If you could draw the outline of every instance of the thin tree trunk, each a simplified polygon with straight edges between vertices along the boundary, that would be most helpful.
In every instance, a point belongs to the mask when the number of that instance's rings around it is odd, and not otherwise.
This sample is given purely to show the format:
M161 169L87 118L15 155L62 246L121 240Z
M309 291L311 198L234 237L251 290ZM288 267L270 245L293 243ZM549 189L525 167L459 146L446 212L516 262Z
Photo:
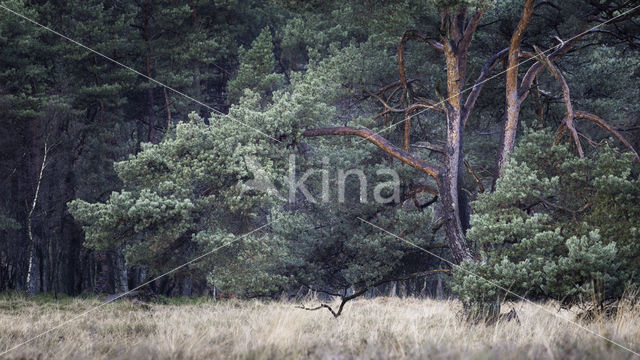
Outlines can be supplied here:
M150 8L151 4L150 0L146 0L144 7L144 36L146 48L145 57L147 81L147 102L149 127L148 132L148 141L151 142L155 139L155 118L153 106L154 105L152 81L150 80L151 76L151 39L149 26L149 22L151 15L151 10Z
M169 97L166 87L163 87L165 102L166 109L167 113L167 125L166 127L167 131L170 129L172 120L171 119L171 113Z
M202 102L201 95L201 88L200 71L199 62L196 58L192 61L193 65L193 73L192 84L194 92L194 98ZM192 13L192 19L196 34L200 31L200 25L198 13L195 5L190 5ZM196 104L196 114L201 115L202 108L200 104Z
M96 66L96 71L94 75L95 77L95 82L97 88L101 85L100 79L97 72L98 63L96 54L94 54L93 56L94 64L95 68ZM99 102L100 112L100 123L103 124L104 122L104 111L105 113L104 103L101 99Z
M114 252L114 257L113 259L115 271L114 278L114 293L123 293L129 291L128 282L128 271L125 258L123 254L123 247L117 247Z
M34 295L36 291L34 280L35 282L34 269L35 263L34 259L35 255L35 243L32 228L32 223L34 211L37 205L43 174L47 164L48 146L45 140L43 157L36 185L35 193L31 205L27 218L27 232L29 240L29 253L28 257L29 259L26 280L26 290L28 295Z

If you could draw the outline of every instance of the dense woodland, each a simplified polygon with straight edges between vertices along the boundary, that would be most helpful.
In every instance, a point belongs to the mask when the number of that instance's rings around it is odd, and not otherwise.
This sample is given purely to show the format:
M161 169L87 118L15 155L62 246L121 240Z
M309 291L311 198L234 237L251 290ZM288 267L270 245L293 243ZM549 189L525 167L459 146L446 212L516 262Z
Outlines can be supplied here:
M467 304L490 302L506 294L470 273L478 273L515 292L536 299L554 298L569 303L595 296L602 305L638 282L640 265L640 171L636 150L640 143L640 3L621 0L313 1L309 2L232 0L224 1L49 1L1 0L0 15L0 290L73 294L123 292L209 251L213 253L151 284L148 291L167 296L220 293L242 297L274 297L310 289L349 300L379 286L400 281L419 295L451 291ZM306 185L315 202L299 193L291 199L250 187L257 165L276 188L288 190L292 154L298 175L315 168ZM399 173L399 194L391 188L377 190L388 202L375 202L373 185L363 195L358 177L341 178L336 169L362 169L370 183L390 181L385 169ZM337 182L345 183L346 192L338 194ZM51 29L27 21L17 13Z

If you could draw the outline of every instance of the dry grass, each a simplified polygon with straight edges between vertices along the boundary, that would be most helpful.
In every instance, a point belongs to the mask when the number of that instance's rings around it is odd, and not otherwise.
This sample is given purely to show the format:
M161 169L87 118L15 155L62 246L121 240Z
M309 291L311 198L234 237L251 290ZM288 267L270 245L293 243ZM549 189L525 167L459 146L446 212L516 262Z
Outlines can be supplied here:
M328 359L375 358L489 359L548 358L554 359L611 358L627 359L635 356L525 302L513 304L520 317L521 325L514 322L488 326L467 324L457 318L461 305L455 301L439 301L415 299L379 298L349 302L342 317L335 319L326 311L307 311L294 308L294 304L279 302L266 303L255 301L247 302L233 301L180 306L160 305L141 306L129 301L110 304L7 354L7 358L123 359L292 358L323 358ZM30 338L99 303L98 301L73 299L60 303L51 302L39 304L22 298L8 298L0 301L0 349L4 350ZM640 309L624 309L614 318L585 325L590 329L635 350L640 350ZM574 314L562 310L559 315L574 318ZM552 304L545 304L547 308L557 311Z

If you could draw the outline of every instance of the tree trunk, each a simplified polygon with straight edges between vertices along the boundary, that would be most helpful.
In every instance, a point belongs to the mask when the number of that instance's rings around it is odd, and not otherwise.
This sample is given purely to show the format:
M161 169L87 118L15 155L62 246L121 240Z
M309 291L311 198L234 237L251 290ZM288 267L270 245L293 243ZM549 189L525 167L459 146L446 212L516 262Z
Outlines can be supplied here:
M37 177L35 192L27 218L27 232L29 243L28 265L26 279L26 290L28 295L34 295L39 290L38 281L40 273L37 269L39 264L36 261L37 246L33 232L33 219L34 211L37 205L44 172L47 163L48 147L46 141L45 141L42 159Z
M150 0L146 0L144 7L144 36L146 49L145 58L147 81L147 104L149 128L148 131L148 141L151 142L155 139L155 116L153 106L154 102L153 97L153 90L151 78L151 38L149 26L149 22L151 15Z
M165 100L165 104L167 113L167 123L166 128L167 132L168 132L171 126L172 119L171 118L170 102L168 93L166 87L163 87L164 96Z
M446 101L445 110L447 122L447 139L445 151L445 163L438 180L438 186L445 218L444 226L449 245L455 262L459 263L466 259L472 258L470 247L464 235L469 225L469 202L467 196L462 190L462 170L464 166L464 157L463 146L465 118L470 109L464 109L461 100L461 91L465 82L466 62L470 37L469 31L474 31L476 26L471 23L464 28L459 25L465 23L466 13L460 10L450 16L446 29L447 37L443 36L442 40L446 62L448 99Z
M342 127L311 129L303 132L303 136L350 135L362 136L398 160L428 174L436 180L444 217L443 223L447 241L454 261L457 265L464 260L473 258L471 249L465 237L465 232L469 225L470 210L468 197L463 190L463 179L461 175L464 168L463 140L465 123L473 107L488 73L506 51L502 51L490 58L484 66L480 76L464 104L461 99L461 90L465 83L468 51L471 39L482 16L482 11L475 12L467 22L466 9L460 9L454 12L443 14L441 28L441 43L427 39L423 34L413 31L406 32L399 46L399 57L400 83L404 91L407 91L406 78L404 71L404 43L410 38L419 39L434 49L444 53L446 64L448 98L439 102L443 105L439 108L445 112L447 124L447 133L446 146L442 151L444 158L443 166L436 166L416 156L408 151L409 140L407 127L405 127L403 148L398 147L371 130ZM422 104L415 104L429 108L436 109L433 104L439 103L429 100ZM388 111L398 112L383 102Z
M114 293L123 293L129 291L128 284L128 271L124 255L123 254L123 247L121 246L115 249L113 258L114 266Z
M525 32L532 18L534 7L534 0L526 0L521 18L512 36L508 54L508 63L506 73L506 117L503 128L498 154L497 161L498 177L501 176L509 154L513 151L514 147L521 102L519 97L518 80L518 63L520 55L520 45Z

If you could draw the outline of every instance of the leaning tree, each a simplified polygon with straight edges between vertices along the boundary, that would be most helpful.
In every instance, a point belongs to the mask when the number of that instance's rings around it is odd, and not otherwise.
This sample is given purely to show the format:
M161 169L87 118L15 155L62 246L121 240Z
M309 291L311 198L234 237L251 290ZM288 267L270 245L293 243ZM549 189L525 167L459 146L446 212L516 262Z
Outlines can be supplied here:
M396 113L403 114L404 137L402 145L397 145L370 129L341 126L337 127L311 128L302 133L306 137L341 135L359 136L367 140L398 160L423 172L435 179L437 186L427 190L439 196L444 217L443 225L453 260L457 263L473 258L471 246L465 236L469 223L469 197L462 187L462 177L465 166L463 145L466 125L485 83L489 80L492 70L500 63L506 61L506 114L497 158L499 175L514 147L520 107L529 94L536 78L546 66L561 84L568 113L558 131L559 140L568 129L581 157L580 135L573 124L573 119L581 117L592 121L610 132L634 152L633 148L616 130L600 117L586 112L572 110L568 85L553 62L565 55L585 36L598 32L598 28L581 31L566 41L558 39L559 43L547 52L525 51L521 49L522 40L537 7L550 4L543 2L536 5L534 0L525 0L520 19L512 34L510 44L487 59L474 83L467 82L467 68L469 51L473 36L489 5L488 1L477 1L472 4L468 1L448 2L441 8L439 40L417 30L406 31L398 44L398 70L399 80L367 94L380 102L383 107L381 115ZM415 95L405 73L405 46L410 39L420 41L444 57L446 76L446 94L437 93L437 100ZM424 158L411 152L410 132L413 118L418 112L435 111L442 113L446 119L446 139L444 147L430 146L430 150L440 153L439 161ZM610 19L590 16L584 19L586 25L595 21L601 23L623 21L633 12L618 16L625 8L621 8L616 12L608 12ZM519 82L519 63L528 58L533 63ZM398 91L402 92L400 97L394 96Z

